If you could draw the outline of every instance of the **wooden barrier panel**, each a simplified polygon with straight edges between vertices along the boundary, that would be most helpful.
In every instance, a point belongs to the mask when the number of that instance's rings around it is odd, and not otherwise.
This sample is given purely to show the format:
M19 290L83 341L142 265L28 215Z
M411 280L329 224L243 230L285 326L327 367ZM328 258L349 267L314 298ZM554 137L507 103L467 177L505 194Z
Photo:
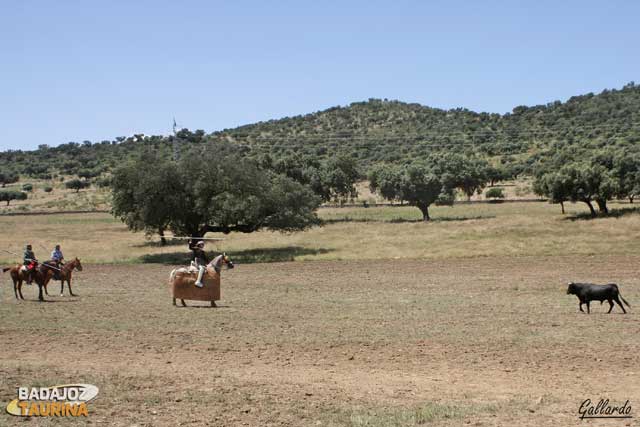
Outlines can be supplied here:
M174 279L171 283L173 298L186 300L209 301L216 301L221 299L220 284L220 274L212 268L207 268L202 280L204 285L202 288L196 287L195 282L197 278L197 274L193 274L177 272Z

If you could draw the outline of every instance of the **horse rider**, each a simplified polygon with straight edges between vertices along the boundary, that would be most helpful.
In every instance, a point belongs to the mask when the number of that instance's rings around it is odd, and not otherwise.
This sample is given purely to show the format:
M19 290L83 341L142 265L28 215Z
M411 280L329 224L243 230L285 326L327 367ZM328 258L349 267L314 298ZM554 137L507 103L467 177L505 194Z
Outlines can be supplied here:
M59 280L60 280L60 274L59 270L64 264L64 258L63 254L61 250L61 245L57 244L51 254L51 261L52 261L56 264L57 270L54 270L54 279Z
M23 262L24 266L26 266L27 270L27 279L26 283L30 285L33 280L33 275L38 262L32 249L32 245L27 244L24 251Z
M194 286L201 288L203 287L202 279L204 274L206 265L210 262L209 258L204 250L205 242L203 241L194 242L193 240L189 240L189 248L192 252L192 259L198 269L198 276Z

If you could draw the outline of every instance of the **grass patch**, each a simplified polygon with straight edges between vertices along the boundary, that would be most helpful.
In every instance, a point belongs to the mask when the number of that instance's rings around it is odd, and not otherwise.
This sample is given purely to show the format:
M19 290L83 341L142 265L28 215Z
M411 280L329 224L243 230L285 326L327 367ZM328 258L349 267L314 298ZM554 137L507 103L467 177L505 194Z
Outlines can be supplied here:
M349 417L349 425L353 427L397 427L418 426L428 424L436 421L460 419L469 413L469 408L465 408L461 406L435 403L428 403L416 408L379 411L353 412Z
M505 401L488 403L470 402L427 402L423 404L411 407L358 409L349 411L339 411L328 424L355 427L414 427L428 425L460 425L463 419L473 417L496 416L508 412L512 414L524 412L529 405L523 399L513 398Z

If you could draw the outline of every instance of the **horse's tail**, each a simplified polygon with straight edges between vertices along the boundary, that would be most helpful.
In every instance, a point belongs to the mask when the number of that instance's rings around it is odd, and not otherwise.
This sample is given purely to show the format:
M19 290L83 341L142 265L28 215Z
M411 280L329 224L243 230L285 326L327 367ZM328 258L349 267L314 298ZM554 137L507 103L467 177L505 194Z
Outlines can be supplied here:
M11 270L11 267L6 267L8 268L3 268L2 271L3 273L8 271Z
M170 274L169 280L171 283L174 279L177 271L177 267L176 269L172 270Z

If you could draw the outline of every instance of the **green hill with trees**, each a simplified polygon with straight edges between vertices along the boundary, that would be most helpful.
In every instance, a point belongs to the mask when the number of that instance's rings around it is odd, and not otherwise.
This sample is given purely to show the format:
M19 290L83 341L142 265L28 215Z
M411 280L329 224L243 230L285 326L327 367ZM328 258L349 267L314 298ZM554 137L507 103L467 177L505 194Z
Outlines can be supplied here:
M170 136L149 136L141 134L96 142L68 143L53 147L43 145L34 151L11 150L0 153L0 181L2 185L14 183L21 177L48 180L67 179L66 186L77 191L92 184L102 187L113 186L118 215L134 229L160 229L168 227L181 231L287 229L291 220L303 229L316 221L309 213L323 201L351 199L356 195L354 182L367 178L371 181L371 189L386 199L404 201L419 208L427 221L429 205L453 203L455 190L470 197L490 184L524 175L534 178L534 190L554 202L575 201L585 202L595 216L594 204L603 212L607 212L606 201L616 197L632 199L640 193L640 86L632 82L622 88L575 96L564 102L556 101L544 105L515 107L511 113L502 114L475 112L461 108L446 110L389 100L371 99L304 115L263 122L209 133L183 129ZM145 178L135 174L136 167L153 175L157 169L180 177L180 187L191 199L179 201L200 210L198 218L154 218L151 222L142 220L149 212L128 212L127 207L143 206L131 195L138 194L144 200L149 199L125 185L124 175L135 176L135 183L141 185ZM237 189L226 183L225 197L210 189L205 190L219 202L216 213L228 208L229 217L213 218L202 200L199 186L189 180L211 178L201 160L212 153L224 153L221 157L242 166L227 170L240 183ZM298 207L291 199L288 219L279 218L278 203L284 203L282 188L288 188L307 203ZM252 195L259 206L251 218L246 218L248 207L241 208L229 194ZM260 188L240 178L243 170L260 181ZM144 167L151 155L160 168ZM225 170L214 156L210 161L220 170ZM191 173L180 169L190 168L200 172ZM156 176L158 184L169 185Z
M318 161L340 154L356 159L361 170L366 171L371 164L383 162L403 163L437 152L449 151L475 153L502 160L507 164L517 164L531 172L530 165L550 150L569 147L592 148L633 145L640 141L640 86L632 82L622 88L575 96L564 102L556 101L544 105L515 107L509 114L479 113L462 108L445 110L397 101L374 99L303 115L274 120L213 132L181 130L174 136L148 136L141 134L104 141L71 142L54 147L42 146L33 151L11 150L0 153L0 176L24 175L36 178L58 173L96 176L115 167L125 160L151 149L168 158L177 150L185 153L210 142L225 141L242 146L249 157L271 156L273 161L292 156L312 156Z

